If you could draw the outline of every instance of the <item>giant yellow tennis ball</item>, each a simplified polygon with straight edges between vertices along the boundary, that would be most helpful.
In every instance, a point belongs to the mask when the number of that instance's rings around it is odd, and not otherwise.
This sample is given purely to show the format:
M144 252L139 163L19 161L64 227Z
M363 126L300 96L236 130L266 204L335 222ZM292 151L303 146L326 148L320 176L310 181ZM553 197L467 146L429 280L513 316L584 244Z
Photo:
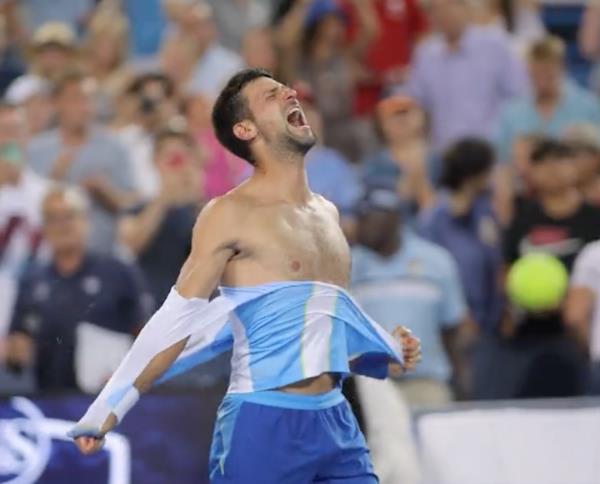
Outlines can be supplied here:
M560 260L551 255L539 253L532 253L521 258L514 263L509 271L507 279L507 292L512 303L529 312L537 312L555 309L559 306L565 294L568 284L568 273Z

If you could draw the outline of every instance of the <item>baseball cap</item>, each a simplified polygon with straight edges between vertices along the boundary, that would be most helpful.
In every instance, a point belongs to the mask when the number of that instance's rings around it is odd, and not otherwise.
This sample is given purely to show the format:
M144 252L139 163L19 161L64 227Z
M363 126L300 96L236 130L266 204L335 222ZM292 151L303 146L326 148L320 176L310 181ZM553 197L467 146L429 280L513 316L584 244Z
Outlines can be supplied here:
M360 216L370 212L375 211L396 212L400 214L403 213L404 203L395 190L388 188L369 188L364 194L362 199L358 202L356 211Z
M5 94L4 99L9 104L17 106L22 104L29 100L32 97L39 94L45 94L49 93L50 86L45 80L38 76L29 74L21 76L11 83Z
M76 45L76 37L74 32L68 24L53 21L42 24L35 32L30 45L35 49L51 45L58 46L68 49L73 49Z
M309 27L320 21L325 16L333 14L337 15L344 20L346 19L345 15L338 1L334 0L313 0L306 14L305 21L305 26Z

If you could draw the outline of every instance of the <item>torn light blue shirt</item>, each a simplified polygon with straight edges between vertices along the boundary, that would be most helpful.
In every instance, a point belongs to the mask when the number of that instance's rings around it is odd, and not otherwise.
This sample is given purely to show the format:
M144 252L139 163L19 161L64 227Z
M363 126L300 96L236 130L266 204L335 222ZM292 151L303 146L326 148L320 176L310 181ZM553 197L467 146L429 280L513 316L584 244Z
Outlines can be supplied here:
M191 324L159 327L165 334L159 337L155 332L150 339L142 331L130 351L71 435L89 433L101 427L105 420L131 389L135 380L155 355L177 342L189 337L184 350L155 384L168 380L228 350L233 349L229 393L243 393L275 389L328 372L346 375L353 373L379 378L387 377L389 362L403 363L401 346L389 333L366 315L350 295L340 287L320 282L290 281L247 287L221 287L221 294L195 314ZM144 339L154 345L151 354L145 354L143 365L136 353L140 354ZM175 292L176 297L186 302Z

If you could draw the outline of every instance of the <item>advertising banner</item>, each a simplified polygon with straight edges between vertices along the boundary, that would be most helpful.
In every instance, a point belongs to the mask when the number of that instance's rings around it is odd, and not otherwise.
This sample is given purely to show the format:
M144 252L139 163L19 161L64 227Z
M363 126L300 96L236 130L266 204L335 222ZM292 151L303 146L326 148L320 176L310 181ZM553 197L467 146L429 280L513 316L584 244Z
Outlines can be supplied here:
M93 399L89 396L77 395L65 395L34 398L19 396L0 399L0 484L139 484L195 484L208 483L208 457L216 410L223 394L223 388L209 388L192 393L161 393L145 395L124 419L121 425L107 437L103 450L92 456L82 456L66 433L82 415Z

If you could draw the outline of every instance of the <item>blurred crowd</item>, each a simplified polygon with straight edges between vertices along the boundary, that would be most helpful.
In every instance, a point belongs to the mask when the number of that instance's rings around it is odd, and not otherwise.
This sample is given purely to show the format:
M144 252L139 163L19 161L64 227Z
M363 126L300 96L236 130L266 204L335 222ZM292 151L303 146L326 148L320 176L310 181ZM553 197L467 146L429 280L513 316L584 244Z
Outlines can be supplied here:
M353 250L351 291L370 315L388 329L404 323L423 341L423 360L416 371L395 384L411 405L441 405L454 400L575 396L597 392L600 369L600 29L600 1L586 1L578 39L580 53L596 64L587 86L575 81L567 69L568 50L563 39L547 31L537 0L151 0L3 0L0 4L0 362L1 393L76 390L97 392L152 311L162 303L188 253L196 216L207 201L229 191L250 174L250 165L222 148L211 129L211 105L228 78L243 67L266 68L294 89L320 142L305 157L309 185L339 206L343 228ZM570 285L551 302L521 307L505 291L507 271L514 262L535 251L556 257L569 273ZM199 385L227 374L220 364L200 371L180 384ZM542 271L531 276L551 292L559 282Z

